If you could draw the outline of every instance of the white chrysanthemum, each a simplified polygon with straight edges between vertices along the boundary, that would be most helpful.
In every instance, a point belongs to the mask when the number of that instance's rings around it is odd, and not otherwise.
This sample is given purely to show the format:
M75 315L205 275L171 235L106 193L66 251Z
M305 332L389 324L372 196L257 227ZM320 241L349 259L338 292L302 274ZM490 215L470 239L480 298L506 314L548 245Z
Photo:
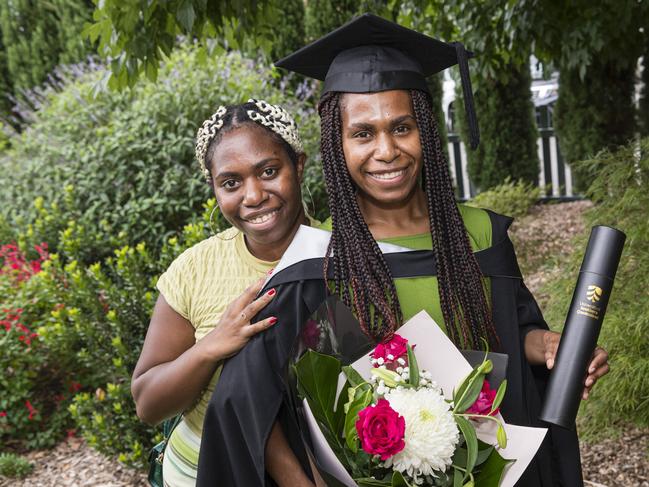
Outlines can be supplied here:
M405 448L385 462L385 465L409 476L419 484L422 476L435 476L434 471L443 472L451 465L454 452L460 438L458 428L454 419L449 405L438 390L430 388L422 388L417 390L411 389L393 390L385 395L392 408L404 417L406 425L405 436Z

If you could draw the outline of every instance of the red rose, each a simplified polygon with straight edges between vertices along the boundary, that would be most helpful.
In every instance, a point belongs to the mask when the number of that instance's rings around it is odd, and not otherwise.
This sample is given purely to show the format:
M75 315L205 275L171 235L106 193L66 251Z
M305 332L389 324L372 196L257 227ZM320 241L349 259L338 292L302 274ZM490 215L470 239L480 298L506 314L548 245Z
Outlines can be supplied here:
M405 432L405 422L404 418L391 408L388 401L384 399L380 399L376 405L367 407L359 412L359 418L356 423L356 427L363 451L373 455L380 455L381 460L384 461L403 450L405 446L404 436Z
M383 363L375 363L374 366L384 365L395 363L398 359L403 357L407 362L407 348L408 340L397 334L395 334L390 340L377 345L372 353L372 358L376 360L383 359Z
M470 414L487 415L493 416L499 412L499 408L490 413L490 411L497 393L497 390L491 389L489 382L485 379L480 393L474 404L465 411Z

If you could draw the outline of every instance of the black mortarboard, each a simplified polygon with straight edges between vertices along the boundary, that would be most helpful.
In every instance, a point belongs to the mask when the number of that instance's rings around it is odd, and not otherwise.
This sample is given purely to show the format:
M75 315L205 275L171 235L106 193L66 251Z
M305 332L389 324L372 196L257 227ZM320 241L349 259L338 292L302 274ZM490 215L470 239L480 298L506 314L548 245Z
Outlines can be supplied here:
M310 77L324 81L323 93L334 91L353 93L367 93L399 89L415 89L428 92L426 77L459 63L472 148L478 145L479 135L468 68L468 58L474 55L466 50L461 43L445 43L371 14L364 14L340 27L275 63L279 67Z

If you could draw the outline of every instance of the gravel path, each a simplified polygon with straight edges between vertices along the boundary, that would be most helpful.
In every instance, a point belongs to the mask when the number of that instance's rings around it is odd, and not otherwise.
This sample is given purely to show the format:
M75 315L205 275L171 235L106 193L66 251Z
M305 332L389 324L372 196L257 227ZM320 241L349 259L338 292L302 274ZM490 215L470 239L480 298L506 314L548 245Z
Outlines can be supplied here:
M31 475L22 481L14 479L0 479L0 487L59 487L63 486L124 487L147 486L145 474L122 466L116 461L102 456L79 439L73 438L60 444L52 450L32 452L26 456L36 466ZM537 292L550 274L556 270L559 257L566 256L570 251L571 238L584 228L580 213L591 206L588 201L550 205L540 205L533 208L530 214L514 224L512 234L519 256L526 262L523 271L528 285L542 304L545 298ZM582 457L586 487L649 487L649 431L630 427L621 432L620 437L591 444L582 443Z

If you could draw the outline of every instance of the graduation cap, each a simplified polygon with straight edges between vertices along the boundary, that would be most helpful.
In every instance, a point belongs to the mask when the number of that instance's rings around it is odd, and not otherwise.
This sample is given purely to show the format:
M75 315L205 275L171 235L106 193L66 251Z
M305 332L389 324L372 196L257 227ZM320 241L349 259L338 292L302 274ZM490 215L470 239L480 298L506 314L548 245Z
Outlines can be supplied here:
M351 93L369 93L399 89L415 89L429 92L426 82L427 77L454 65L459 64L472 148L476 148L479 141L479 133L468 68L468 58L473 56L460 42L448 43L437 40L372 14L365 14L358 17L275 63L279 67L313 78L324 81L323 94L332 91Z

